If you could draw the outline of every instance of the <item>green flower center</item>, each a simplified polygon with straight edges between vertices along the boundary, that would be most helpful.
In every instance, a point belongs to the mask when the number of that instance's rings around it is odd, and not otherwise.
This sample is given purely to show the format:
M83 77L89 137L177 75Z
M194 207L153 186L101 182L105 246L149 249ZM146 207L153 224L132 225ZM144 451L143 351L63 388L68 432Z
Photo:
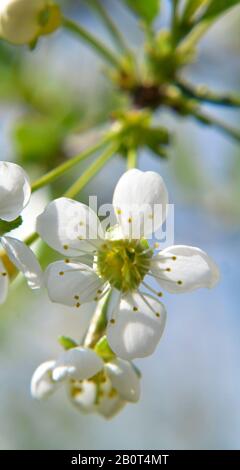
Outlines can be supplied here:
M111 286L123 292L133 291L138 287L149 270L150 266L150 262L153 253L145 239L140 240L110 240L105 242L99 249L97 257L97 269L99 274L104 280L109 282Z

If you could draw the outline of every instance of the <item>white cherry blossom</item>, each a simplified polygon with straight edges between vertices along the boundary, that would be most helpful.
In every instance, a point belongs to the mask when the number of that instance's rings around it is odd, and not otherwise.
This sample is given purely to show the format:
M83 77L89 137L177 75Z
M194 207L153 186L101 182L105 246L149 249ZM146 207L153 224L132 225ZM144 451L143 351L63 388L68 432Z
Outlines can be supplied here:
M103 367L103 362L99 356L91 349L82 347L76 347L63 352L56 361L52 360L43 363L36 369L32 377L31 384L31 393L34 398L41 399L48 397L51 394L58 388L59 384L70 381L77 381L90 378L99 372Z
M31 186L27 175L23 169L18 165L10 162L0 161L0 221L6 222L5 226L19 217L22 211L28 203L31 195ZM30 288L35 289L40 287L42 283L42 274L40 266L34 254L29 247L19 240L10 236L4 234L0 239L2 245L8 257L11 261L24 275ZM7 296L9 280L8 278L7 263L4 266L4 255L0 263L0 303L4 302Z
M34 373L31 382L31 393L34 398L41 399L47 398L58 389L60 385L65 385L71 402L81 411L86 413L95 412L107 418L114 416L127 403L134 403L138 401L140 396L140 377L134 366L129 362L117 358L106 363L91 349L80 346L63 352L56 361L48 361L40 365Z
M23 169L18 165L10 162L2 161L0 163L0 219L7 221L12 221L17 218L28 203L30 199L31 193L31 189L29 179L27 175Z
M66 261L58 261L49 265L45 278L50 300L79 308L84 302L98 301L110 290L118 294L116 303L110 314L107 330L107 338L112 350L120 357L127 360L147 356L153 353L162 335L166 321L166 310L160 299L163 294L159 288L155 289L145 280L148 276L154 278L161 288L171 293L185 293L202 287L212 288L219 280L219 271L212 259L203 251L198 248L182 245L170 247L161 251L156 251L145 238L161 226L167 215L168 194L164 183L160 175L154 172L144 172L134 169L123 174L116 186L113 198L113 205L118 223L116 227L104 233L97 215L84 204L65 198L61 198L51 202L37 220L37 229L42 238L55 250L67 256ZM86 265L81 259L84 254L91 261Z
M90 413L95 412L106 418L111 418L117 414L127 403L136 403L140 397L140 378L131 362L124 361L118 358L105 364L103 371L95 382L91 380L85 380L80 383L70 383L68 389L68 393L71 401L79 410L85 413Z

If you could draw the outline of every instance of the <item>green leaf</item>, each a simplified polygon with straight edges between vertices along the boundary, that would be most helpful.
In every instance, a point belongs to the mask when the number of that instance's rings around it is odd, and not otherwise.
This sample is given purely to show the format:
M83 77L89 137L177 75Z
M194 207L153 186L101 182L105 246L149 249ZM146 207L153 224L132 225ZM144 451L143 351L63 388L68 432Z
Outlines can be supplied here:
M111 359L115 358L115 354L114 353L111 349L107 340L107 336L103 336L98 342L95 347L95 351L102 359L106 361L110 361Z
M22 223L22 217L20 216L14 220L10 222L5 221L1 219L0 220L0 236L3 236L4 234L9 232L19 227Z
M201 19L201 21L204 20L208 20L213 19L218 16L224 13L224 12L240 3L240 0L212 0L210 4L207 8L204 14Z
M138 16L145 22L149 24L151 24L153 21L157 16L159 12L160 6L160 0L124 0L128 7Z
M72 338L65 336L60 336L58 339L59 344L66 350L68 350L77 347L78 345Z

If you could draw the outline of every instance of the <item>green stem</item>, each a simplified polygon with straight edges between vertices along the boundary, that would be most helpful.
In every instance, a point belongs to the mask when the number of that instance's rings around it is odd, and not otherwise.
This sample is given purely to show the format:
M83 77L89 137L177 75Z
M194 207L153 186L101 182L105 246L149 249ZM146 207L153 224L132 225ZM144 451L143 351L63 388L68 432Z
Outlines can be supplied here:
M108 14L106 10L103 6L99 1L100 0L91 0L87 3L95 9L102 21L105 25L112 37L120 51L124 52L130 55L131 53L121 33L116 26L116 25L112 19Z
M171 22L171 29L174 37L175 30L177 26L178 20L178 0L172 0L172 5Z
M118 147L117 145L113 145L105 151L80 177L64 194L63 196L72 198L83 189L90 180L94 177L97 172L101 170L101 169L113 155L117 151ZM23 241L29 246L36 241L39 237L38 233L34 232Z
M212 20L208 20L201 22L194 27L184 38L180 43L177 49L178 53L184 54L193 49L197 44L202 37L207 31L211 26L214 21L214 20L210 19Z
M108 314L107 316L108 311L109 303L111 296L111 291L105 295L103 299L98 303L94 314L91 321L89 328L86 334L84 342L84 346L93 348L104 334L106 330L107 324L108 318L107 320Z
M97 160L93 162L73 185L68 189L64 195L65 197L74 198L87 184L102 168L114 154L118 149L118 145L117 144L109 146L106 150Z
M120 67L120 62L118 57L111 51L98 39L85 29L79 24L70 19L63 17L62 22L63 27L69 31L77 35L89 45L111 65L118 68Z
M128 152L127 159L127 165L128 169L138 168L137 167L137 153L136 148L130 148Z
M185 23L186 22L191 21L194 16L198 11L201 8L206 4L210 2L207 0L187 0L185 3L185 7L184 7L181 20Z
M65 192L64 197L73 197L83 189L84 187L107 162L113 155L117 151L118 147L117 145L112 145L91 165L69 189ZM36 241L39 237L38 233L34 232L23 241L29 246ZM75 164L79 162L82 154L75 156L73 160L79 159ZM108 142L112 139L108 136L109 138L104 141L104 143ZM56 177L61 175L58 174L57 176L51 177L51 181ZM41 178L41 180L51 174L48 173L45 177ZM100 143L99 143L97 148L98 149L100 148ZM44 186L42 182L40 187ZM47 184L50 182L48 178L48 180ZM103 144L102 140L101 147ZM61 164L61 169L63 166ZM71 164L70 168L73 166ZM96 145L95 148L96 151Z
M69 170L77 164L93 154L97 151L104 145L113 139L113 134L109 132L102 140L96 144L85 150L79 154L63 163L35 181L32 185L32 192L33 192L49 184Z
M236 107L240 107L240 97L223 94L225 95L218 94L207 89L205 85L193 86L184 80L179 78L176 82L177 86L189 97L194 98L200 101L206 102L218 105Z
M39 236L38 233L35 232L33 233L24 240L24 243L29 246L33 244L37 239L38 241Z
M238 141L240 141L240 132L236 129L235 129L218 119L209 115L201 110L195 106L189 111L192 116L193 116L200 122L209 126L212 126L218 129L229 137L229 136Z

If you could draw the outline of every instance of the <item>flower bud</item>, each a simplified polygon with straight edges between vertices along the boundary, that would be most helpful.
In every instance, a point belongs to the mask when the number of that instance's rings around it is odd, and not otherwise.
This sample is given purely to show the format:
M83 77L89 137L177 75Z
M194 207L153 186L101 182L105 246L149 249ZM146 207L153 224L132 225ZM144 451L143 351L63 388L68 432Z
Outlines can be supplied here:
M30 44L37 40L39 36L51 33L58 28L61 22L61 13L59 7L50 0L1 0L0 5L0 36L4 39L14 44L20 45L23 44Z

